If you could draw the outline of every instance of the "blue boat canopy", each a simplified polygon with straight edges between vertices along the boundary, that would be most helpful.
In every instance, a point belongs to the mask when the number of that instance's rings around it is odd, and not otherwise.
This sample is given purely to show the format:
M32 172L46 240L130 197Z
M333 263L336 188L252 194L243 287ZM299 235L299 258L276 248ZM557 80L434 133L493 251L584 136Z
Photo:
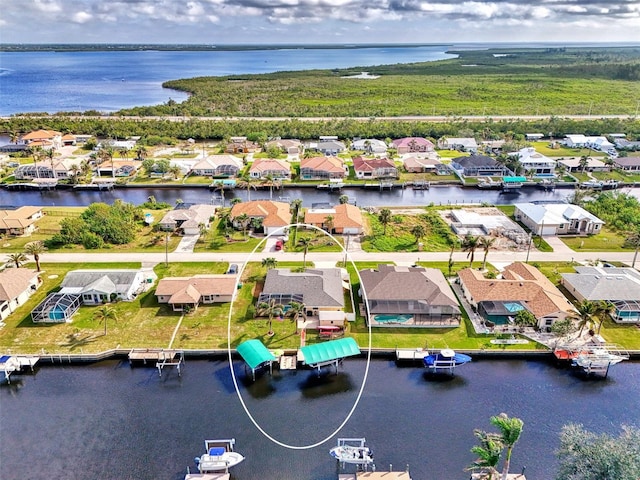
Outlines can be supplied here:
M237 346L237 351L252 370L254 370L261 365L267 362L271 362L276 360L276 358L258 339L251 339Z
M326 364L339 359L346 357L360 354L360 349L356 342L353 338L341 338L343 339L334 340L323 343L305 346L301 348L304 358L304 363L308 365L315 365Z
M506 183L522 183L526 182L526 177L522 176L504 176L502 180Z

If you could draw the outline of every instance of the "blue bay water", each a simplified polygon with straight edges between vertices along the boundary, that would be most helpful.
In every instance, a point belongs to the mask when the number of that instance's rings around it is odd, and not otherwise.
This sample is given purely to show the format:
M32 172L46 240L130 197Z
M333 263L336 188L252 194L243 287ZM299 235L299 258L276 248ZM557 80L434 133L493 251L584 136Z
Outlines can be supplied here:
M185 93L162 88L162 83L169 80L202 76L216 76L314 69L326 69L430 61L454 57L445 53L446 46L417 46L413 47L380 47L345 49L311 49L299 48L272 50L206 51L163 51L33 52L0 52L0 115L33 112L48 112L96 110L102 112L111 112L124 108L164 103L170 99L180 102L188 98Z

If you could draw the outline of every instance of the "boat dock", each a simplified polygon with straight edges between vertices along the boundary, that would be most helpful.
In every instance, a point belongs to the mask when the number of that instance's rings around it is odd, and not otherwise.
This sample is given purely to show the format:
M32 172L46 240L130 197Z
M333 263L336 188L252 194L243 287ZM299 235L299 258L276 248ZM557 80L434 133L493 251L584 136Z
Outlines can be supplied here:
M297 353L293 355L289 355L283 354L279 356L279 366L280 370L296 370L297 368L298 357Z
M230 473L192 473L188 472L185 477L185 480L230 480Z
M412 480L408 471L400 472L395 472L391 471L383 472L377 471L379 472L358 472L350 474L338 474L338 480Z
M162 376L162 372L165 367L176 367L179 377L181 374L181 368L184 363L184 353L179 350L151 349L132 349L128 355L129 362L132 367L135 362L141 362L146 366L148 361L149 363L155 362L155 366L158 370L159 375Z
M23 373L27 366L33 373L35 365L40 361L40 357L34 356L17 356L5 355L0 357L0 370L4 375L6 381L10 384L10 378L12 374L19 374Z
M416 180L411 183L411 188L414 190L429 190L430 188L430 182L428 181L420 180Z
M418 360L423 361L424 358L430 354L426 349L418 348L416 349L396 349L396 360L401 361Z

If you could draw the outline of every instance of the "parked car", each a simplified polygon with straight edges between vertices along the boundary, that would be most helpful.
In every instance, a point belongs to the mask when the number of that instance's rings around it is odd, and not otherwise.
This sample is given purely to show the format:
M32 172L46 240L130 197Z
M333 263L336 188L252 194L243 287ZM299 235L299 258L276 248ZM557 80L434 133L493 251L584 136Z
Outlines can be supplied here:
M236 264L230 264L229 268L226 273L229 274L237 274L238 272L238 265Z
M284 245L284 242L281 240L277 240L275 244L275 250L278 251L282 250Z

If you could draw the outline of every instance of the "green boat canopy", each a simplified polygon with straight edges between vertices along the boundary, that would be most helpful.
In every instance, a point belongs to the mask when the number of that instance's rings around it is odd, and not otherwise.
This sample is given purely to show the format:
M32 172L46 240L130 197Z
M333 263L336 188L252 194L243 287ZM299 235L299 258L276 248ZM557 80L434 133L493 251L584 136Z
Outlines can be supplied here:
M360 350L356 342L353 338L344 338L340 339L302 347L301 350L304 357L304 363L308 365L313 365L326 364L339 359L346 357L360 354Z
M526 177L522 176L504 176L502 180L506 183L522 183L526 182Z
M237 351L252 370L267 362L275 361L276 357L257 339L251 339L237 346Z

